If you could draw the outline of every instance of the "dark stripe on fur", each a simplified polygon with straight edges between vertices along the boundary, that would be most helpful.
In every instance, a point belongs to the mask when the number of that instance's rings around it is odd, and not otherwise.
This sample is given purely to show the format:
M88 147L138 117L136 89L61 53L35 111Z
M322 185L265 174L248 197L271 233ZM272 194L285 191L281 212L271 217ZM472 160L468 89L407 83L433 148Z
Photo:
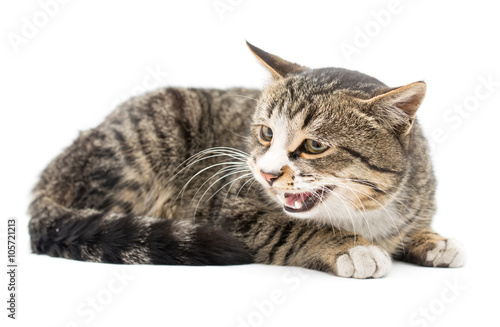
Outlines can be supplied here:
M302 100L299 104L294 107L296 108L289 108L287 112L288 116L288 117L291 121L296 115L304 110L309 102L309 98L305 98L307 99Z
M136 160L137 160L134 154L134 150L133 149L127 142L124 135L119 131L118 130L113 128L112 131L115 138L115 140L117 140L119 144L120 152L123 156L128 166L133 167L139 171L137 172L141 172L139 165L136 164Z
M295 225L291 223L287 223L289 224L284 225L280 233L278 240L273 246L270 251L269 256L269 262L271 263L275 263L275 258L276 254L282 246L286 243L289 236L291 232Z
M380 194L387 194L387 192L381 189L376 185L373 183L369 181L357 178L350 178L349 180L359 184L364 185L369 187L376 192Z
M127 112L130 120L133 125L137 137L137 141L139 142L140 149L148 162L150 167L155 174L159 175L159 168L156 162L152 156L152 146L145 135L145 133L142 129L140 125L141 119L137 117L132 111L133 110L128 110Z
M307 113L302 126L302 129L305 129L311 122L316 115L316 112L311 110Z
M277 106L278 105L275 98L273 98L271 103L269 107L267 109L267 114L268 118L271 118L273 113L273 112Z
M181 129L182 133L182 139L185 140L187 149L191 149L193 142L193 138L192 133L194 132L191 124L187 118L185 114L186 110L185 105L185 100L181 92L174 89L170 89L170 92L174 101L170 109L176 113L176 121L178 125L182 127Z
M297 238L291 242L295 243L288 250L285 255L283 260L284 264L288 264L292 255L298 253L298 252L314 235L319 230L314 228L304 230L305 228L304 226L300 226L301 230L297 233ZM307 231L309 231L309 234L307 234ZM302 239L299 243L299 241L302 237Z
M359 153L351 149L344 147L340 147L338 148L342 149L350 154L354 157L358 158L359 159L368 167L373 170L384 173L397 174L401 176L402 172L389 169L377 166L371 163L370 163L368 158L363 156Z

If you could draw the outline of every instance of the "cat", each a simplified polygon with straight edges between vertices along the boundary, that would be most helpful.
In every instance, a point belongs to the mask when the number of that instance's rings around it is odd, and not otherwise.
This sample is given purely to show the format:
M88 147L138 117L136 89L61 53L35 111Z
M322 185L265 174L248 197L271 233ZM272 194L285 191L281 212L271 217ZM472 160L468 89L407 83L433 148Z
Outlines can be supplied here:
M233 265L255 263L304 267L344 277L377 278L388 275L393 259L433 267L460 267L466 262L464 248L458 241L442 237L430 228L435 209L435 179L424 136L415 115L425 96L426 84L422 82L391 88L374 78L356 71L338 68L312 69L287 61L247 43L248 48L270 72L273 80L262 90L238 88L227 89L163 88L131 99L122 104L97 127L81 133L77 139L45 169L34 189L34 198L29 209L31 217L29 225L32 252L85 261L132 264L189 265Z

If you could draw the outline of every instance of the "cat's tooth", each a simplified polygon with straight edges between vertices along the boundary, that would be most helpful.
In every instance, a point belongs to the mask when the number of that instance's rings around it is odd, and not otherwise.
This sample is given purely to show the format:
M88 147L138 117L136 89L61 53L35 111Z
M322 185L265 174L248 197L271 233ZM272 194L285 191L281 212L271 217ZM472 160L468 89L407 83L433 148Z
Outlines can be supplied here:
M300 201L295 201L295 209L301 209L303 205L304 204Z

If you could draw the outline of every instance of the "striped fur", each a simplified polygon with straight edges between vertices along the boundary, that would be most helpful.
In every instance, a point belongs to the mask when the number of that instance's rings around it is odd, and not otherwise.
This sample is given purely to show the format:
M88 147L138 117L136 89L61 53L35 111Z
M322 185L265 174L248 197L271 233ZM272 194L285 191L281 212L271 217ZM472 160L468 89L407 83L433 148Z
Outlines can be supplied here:
M30 207L31 220L29 226L33 252L84 261L138 264L227 265L253 262L304 267L347 277L363 278L384 276L390 268L391 257L423 265L438 266L459 266L463 264L463 250L458 242L444 239L429 228L435 210L434 195L436 185L425 141L415 115L425 93L425 84L418 82L399 88L390 88L379 81L362 73L336 68L310 69L286 61L250 45L250 49L270 71L275 80L262 91L237 88L225 90L165 88L131 99L120 106L98 127L85 132L45 169L34 191L34 199ZM296 197L316 189L323 190L307 199L319 199L312 208L300 211L289 210L280 202L288 196ZM311 154L306 151L304 140L313 139L329 147L321 154ZM259 134L263 125L275 130L276 138L266 143ZM272 183L264 179L262 172L275 173Z

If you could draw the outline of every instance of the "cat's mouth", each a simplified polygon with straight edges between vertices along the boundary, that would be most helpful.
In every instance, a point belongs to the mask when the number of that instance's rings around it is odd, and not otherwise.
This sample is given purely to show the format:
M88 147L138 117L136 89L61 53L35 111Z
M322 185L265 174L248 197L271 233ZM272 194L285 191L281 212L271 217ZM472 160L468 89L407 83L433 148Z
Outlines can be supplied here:
M314 190L306 192L298 193L278 193L277 196L278 200L282 203L285 211L293 213L303 212L308 211L315 207L318 203L324 200L329 192L335 187L333 186L326 186L319 189Z

